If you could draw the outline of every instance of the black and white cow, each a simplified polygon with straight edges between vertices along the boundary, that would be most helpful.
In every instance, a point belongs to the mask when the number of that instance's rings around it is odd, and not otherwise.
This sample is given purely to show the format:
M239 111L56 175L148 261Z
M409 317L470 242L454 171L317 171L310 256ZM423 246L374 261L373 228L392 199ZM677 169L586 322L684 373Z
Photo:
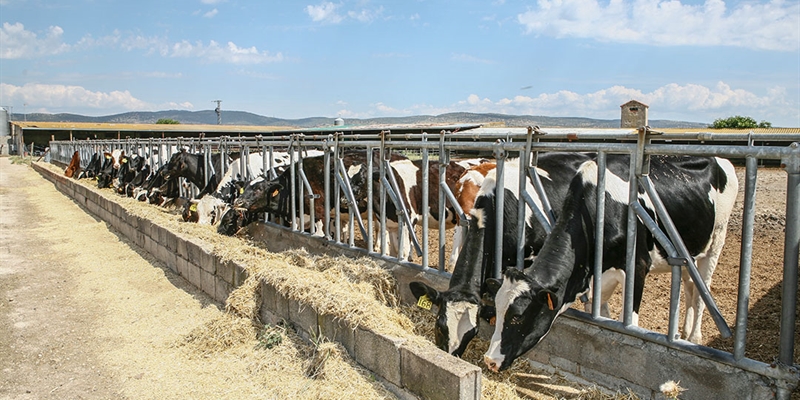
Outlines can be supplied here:
M87 166L84 170L79 173L78 179L88 178L93 179L97 177L100 172L102 165L102 161L103 159L100 153L94 153L91 158Z
M291 179L292 169L288 168L275 179L269 180L262 176L251 181L234 203L234 207L241 212L256 213L268 212L284 220L287 225L294 219L299 227L309 230L314 225L314 234L320 236L324 234L323 229L325 205L324 196L325 169L324 158L318 153L313 153L313 157L303 158L303 169L314 196L313 202L306 197L303 201L303 206L306 214L302 216L291 214L292 199L291 186ZM347 170L348 177L355 182L366 182L367 177L366 164L366 153L357 151L346 151L342 160ZM347 213L347 199L342 195L339 199L330 202L331 207L340 207L340 211ZM295 187L299 188L303 183L298 172L298 162L292 166L295 171ZM331 166L330 184L333 188L335 168ZM309 212L313 204L315 220L311 222ZM361 183L353 188L356 193L360 193ZM295 208L299 213L300 203L296 198ZM377 164L378 159L372 161Z
M120 161L120 167L118 171L117 176L114 182L114 189L119 194L125 195L127 190L127 186L132 182L145 164L145 158L137 154L121 156Z
M505 270L503 282L493 281L496 293L497 324L484 360L490 370L496 371L508 368L514 360L538 344L549 331L556 317L567 309L580 296L588 291L593 270L594 228L597 163L591 160L583 164L571 184L559 218L531 267L523 271L512 268ZM652 156L650 167L650 178L690 252L696 260L699 271L709 284L724 243L727 225L738 190L738 184L733 165L727 160L717 158ZM607 175L603 271L625 268L629 156L610 156L607 161ZM665 261L666 254L640 222L638 227L635 253L636 271L634 279L633 311L638 314L646 273L669 268ZM684 279L687 305L694 309L686 314L684 332L692 342L700 339L700 325L704 305L695 291L687 288L691 283ZM639 202L652 213L651 200L640 189ZM483 215L477 223L485 225L491 215Z
M120 160L124 155L124 151L120 149L116 149L109 152L104 152L102 165L97 176L98 188L108 188L112 186L114 180L117 176L120 165Z
M491 307L481 310L482 300L486 294L485 280L493 269L495 248L494 230L495 200L497 172L492 162L475 168L481 178L473 177L477 186L469 189L472 200L467 211L473 221L468 225L465 237L465 250L459 255L451 277L448 290L441 292L422 282L412 282L409 287L417 299L425 295L438 307L435 335L437 347L459 357L477 332L479 312L486 318L494 316ZM581 164L591 159L591 155L576 153L554 153L541 153L536 169L548 198L553 205L562 204L567 192L568 186ZM516 264L517 244L517 230L519 189L519 159L511 159L504 164L504 223L502 268ZM546 232L530 210L526 208L525 249L525 258L538 252L547 236ZM529 178L527 178L526 189L541 210L542 204Z

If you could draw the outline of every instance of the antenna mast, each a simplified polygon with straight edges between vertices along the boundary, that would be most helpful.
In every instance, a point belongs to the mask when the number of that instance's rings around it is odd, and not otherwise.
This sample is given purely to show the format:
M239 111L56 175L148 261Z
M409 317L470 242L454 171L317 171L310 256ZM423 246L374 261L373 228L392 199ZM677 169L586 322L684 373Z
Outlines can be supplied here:
M217 124L220 125L221 125L222 122L221 117L221 104L222 100L214 100L211 102L216 102L217 104L215 111L217 115Z

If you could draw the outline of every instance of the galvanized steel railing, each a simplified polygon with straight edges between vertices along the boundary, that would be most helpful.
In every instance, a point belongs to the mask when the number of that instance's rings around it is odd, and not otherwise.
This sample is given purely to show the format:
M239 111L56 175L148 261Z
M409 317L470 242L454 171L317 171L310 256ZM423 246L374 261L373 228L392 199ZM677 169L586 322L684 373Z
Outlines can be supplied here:
M298 162L305 183L295 187L292 175L292 191L301 198L312 195L302 168L303 150L323 150L325 159L325 209L323 233L310 231L343 246L355 247L355 227L357 222L367 250L374 256L388 258L385 213L387 200L401 206L392 174L387 174L389 152L411 149L421 156L423 180L438 179L440 192L439 204L450 203L463 218L463 213L445 182L446 165L454 155L492 154L497 162L497 231L495 247L495 277L500 275L501 258L505 160L510 156L531 160L531 164L520 163L518 234L522 238L526 205L546 230L554 222L553 213L535 171L538 153L552 151L595 152L598 165L598 194L605 191L605 162L607 154L631 154L629 199L634 206L629 208L624 314L622 323L600 317L600 298L592 300L591 322L684 350L773 378L780 383L797 380L798 371L794 361L795 323L800 242L800 135L756 135L760 141L794 142L787 146L753 146L754 134L719 134L704 132L689 134L663 134L643 128L633 133L629 130L554 129L544 132L537 128L520 129L497 128L453 133L397 135L387 131L380 134L291 135L278 137L149 139L56 141L50 143L52 159L68 164L74 151L79 151L84 168L94 152L123 148L127 154L160 155L149 160L154 171L169 159L163 152L184 148L205 153L206 172L213 171L210 154L240 151L241 169L251 180L256 172L247 171L249 155L255 152L265 155L263 169L268 178L276 177L272 156L275 151L290 151L290 162ZM674 229L667 224L667 232L662 232L637 203L638 185L642 185L651 198L658 198L648 176L648 157L655 154L674 155L714 156L746 160L740 257L739 289L735 328L732 333L714 304L710 294L696 274L694 263ZM759 160L778 160L787 173L786 223L779 355L774 366L744 357L751 271L757 166ZM634 237L640 219L673 258L683 262L673 264L669 324L667 336L632 326ZM732 353L697 345L678 339L678 318L681 268L688 268L722 336L734 336L734 349ZM347 149L366 149L368 171L374 170L372 151L380 155L378 196L380 215L376 217L373 211L373 181L367 178L366 227L360 217L361 211L352 214L348 220L347 239L343 240L339 206L330 216L331 199L340 199L343 192L348 204L354 205L353 193L340 155ZM445 270L445 206L439 208L438 269L430 268L428 213L422 212L421 241L411 229L410 237L421 259L419 264L400 261L426 272L450 276ZM594 286L600 288L605 195L597 195L597 208ZM524 179L530 179L543 204L541 210L526 191ZM431 154L440 161L439 177L428 176ZM788 385L778 384L778 399L789 399ZM422 184L423 209L428 210L429 187ZM406 214L397 217L400 232L410 224ZM516 265L521 267L524 241L520 240ZM299 233L304 229L292 220L291 229ZM656 201L660 220L665 218L663 207ZM334 182L329 182L330 168L334 168ZM378 236L372 237L376 222L379 228ZM305 202L298 202L302 216ZM735 144L708 144L722 141ZM379 250L373 252L377 238ZM400 234L400 249L405 238Z

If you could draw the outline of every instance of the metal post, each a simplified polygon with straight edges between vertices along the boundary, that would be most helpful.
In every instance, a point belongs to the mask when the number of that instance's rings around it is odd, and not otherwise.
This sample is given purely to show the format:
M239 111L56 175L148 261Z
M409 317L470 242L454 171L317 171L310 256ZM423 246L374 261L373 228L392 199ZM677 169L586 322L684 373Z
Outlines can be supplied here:
M380 255L387 255L386 232L386 190L384 185L379 185L380 217L379 215L380 222L379 226L380 238ZM380 138L380 156L381 161L379 164L379 175L381 180L385 179L386 170L384 160L390 160L390 154L387 154L386 143L385 143L387 131L381 131Z
M606 172L606 152L599 152L597 156L597 181L596 204L595 241L595 256L594 261L592 311L592 315L595 319L600 316L601 305L602 301L602 279L604 240L605 202Z
M780 348L779 361L786 366L793 366L795 331L795 316L797 304L798 276L798 266L800 254L800 155L797 151L799 147L798 143L792 143L791 148L795 150L793 157L782 160L788 175L787 183L786 222L784 253L784 269L782 291L782 300L780 334Z
M428 151L427 147L423 147L422 152L422 219L421 223L422 227L422 267L427 268L429 264L429 233L428 226L430 210L429 209L429 185L426 183L429 182L429 166ZM423 143L427 142L427 133L423 132L422 141ZM409 231L413 233L414 226L409 226ZM440 177L443 166L440 162ZM440 204L440 211L442 211L441 202Z
M753 157L747 157L746 161L745 184L742 223L742 234L740 246L739 286L738 288L736 322L733 355L735 360L739 361L744 357L747 333L747 323L750 294L750 282L752 266L752 248L754 229L757 173L757 159ZM752 147L752 138L748 144Z
M367 160L367 176L366 180L367 190L367 208L366 212L367 216L367 233L365 237L366 245L368 252L372 253L374 250L374 241L373 234L374 230L373 211L374 204L373 199L373 153L374 149L370 145L366 146Z
M624 291L625 297L623 304L622 323L626 326L633 324L633 280L636 269L636 213L632 207L628 207L628 228L625 255L625 287ZM631 155L630 162L630 168L628 172L628 204L632 204L639 201L639 196L636 174L638 161L635 153Z
M446 242L445 231L445 213L447 205L445 197L449 190L446 183L446 168L441 167L446 166L450 163L449 152L445 147L445 136L446 132L442 129L439 136L439 161L440 165L438 181L439 183L439 224L439 265L438 270L443 273L446 268L446 255L445 246ZM454 208L460 209L455 201L453 201Z
M498 140L495 145L494 152L497 164L496 169L495 207L495 217L496 221L495 232L498 232L495 236L495 254L494 267L492 271L492 278L499 279L502 275L503 243L503 226L504 221L503 217L504 199L504 163L506 158L506 154L502 147L503 142Z
M332 136L329 134L324 143L323 164L324 162L324 230L326 239L331 240L330 211L330 201L331 187L330 177L331 173L330 160Z

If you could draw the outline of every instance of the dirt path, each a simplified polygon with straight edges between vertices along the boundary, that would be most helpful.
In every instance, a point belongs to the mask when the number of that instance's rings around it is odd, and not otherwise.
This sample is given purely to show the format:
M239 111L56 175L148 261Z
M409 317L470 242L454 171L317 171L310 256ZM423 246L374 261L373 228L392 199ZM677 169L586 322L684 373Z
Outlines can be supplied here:
M0 335L0 399L180 399L309 398L317 383L305 381L301 367L286 364L266 351L255 352L250 341L235 349L199 356L184 345L190 332L222 318L221 307L139 249L110 230L105 223L94 219L27 166L11 164L9 158L0 158ZM290 378L303 386L269 390L264 382ZM285 338L281 351L294 354L303 353L302 345ZM345 377L353 387L361 380L375 386L368 376ZM379 388L370 398L390 397ZM298 379L292 374L301 369Z

